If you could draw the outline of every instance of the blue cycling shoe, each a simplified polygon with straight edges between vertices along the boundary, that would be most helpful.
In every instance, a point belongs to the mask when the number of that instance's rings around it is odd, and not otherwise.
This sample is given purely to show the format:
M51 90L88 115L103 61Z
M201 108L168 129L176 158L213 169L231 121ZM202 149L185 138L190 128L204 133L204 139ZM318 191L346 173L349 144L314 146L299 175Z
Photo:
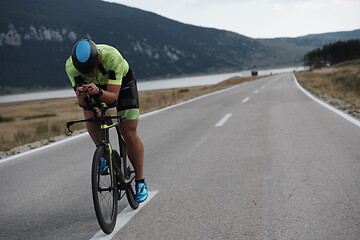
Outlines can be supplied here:
M106 159L103 157L101 158L100 167L100 175L107 175L109 174L109 170Z
M139 203L143 202L147 199L148 195L147 187L145 179L144 182L137 182L136 180L136 187L135 185L136 190L135 201Z

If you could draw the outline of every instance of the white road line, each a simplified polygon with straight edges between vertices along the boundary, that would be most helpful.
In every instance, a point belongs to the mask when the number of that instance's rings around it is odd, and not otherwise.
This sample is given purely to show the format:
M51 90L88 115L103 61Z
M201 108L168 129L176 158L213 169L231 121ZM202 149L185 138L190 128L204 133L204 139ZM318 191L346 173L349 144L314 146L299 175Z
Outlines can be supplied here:
M251 97L248 97L243 100L242 99L242 103L246 103L250 98Z
M332 106L320 100L314 96L302 87L298 82L294 74L293 73L293 77L296 84L299 89L301 90L309 97L313 100L325 107L342 117L347 120L359 127L360 127L360 121L343 112Z
M259 92L259 90L255 90L254 93L255 94Z
M117 221L114 229L112 233L108 235L106 234L101 230L94 235L90 240L109 240L113 238L119 230L123 227L130 221L132 217L134 217L136 213L140 211L140 209L146 205L158 192L159 191L150 191L147 200L139 205L138 209L134 210L129 206L127 207L119 213L117 217Z
M232 113L228 113L230 114L227 114L215 125L216 127L223 126L228 119L232 116Z

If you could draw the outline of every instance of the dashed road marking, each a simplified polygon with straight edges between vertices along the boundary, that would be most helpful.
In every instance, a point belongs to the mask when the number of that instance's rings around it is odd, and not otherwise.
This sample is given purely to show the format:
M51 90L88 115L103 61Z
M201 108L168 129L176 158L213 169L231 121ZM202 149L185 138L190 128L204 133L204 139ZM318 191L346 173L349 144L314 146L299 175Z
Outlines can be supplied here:
M242 103L246 103L250 98L248 97L243 100L242 99Z
M227 114L215 125L216 127L223 126L228 119L232 116L232 113L228 113L230 114Z

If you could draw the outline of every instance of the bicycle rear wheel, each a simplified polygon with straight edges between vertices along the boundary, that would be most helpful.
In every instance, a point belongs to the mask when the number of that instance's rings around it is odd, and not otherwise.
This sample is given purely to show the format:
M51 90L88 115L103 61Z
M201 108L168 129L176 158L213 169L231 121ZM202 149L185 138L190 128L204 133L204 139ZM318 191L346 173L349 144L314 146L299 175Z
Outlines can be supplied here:
M137 209L139 205L139 203L135 201L135 172L130 170L133 169L130 161L128 161L128 163L130 166L128 167L128 171L131 172L129 171L134 172L129 174L129 180L131 180L127 182L127 188L125 192L126 192L127 199L132 209Z
M91 178L92 178L92 188L93 200L96 216L99 224L104 233L109 234L112 232L115 226L117 215L118 199L114 168L108 159L109 157L104 148L105 147L98 147L95 152L93 159ZM108 174L102 175L100 172L101 158L106 157L109 168Z

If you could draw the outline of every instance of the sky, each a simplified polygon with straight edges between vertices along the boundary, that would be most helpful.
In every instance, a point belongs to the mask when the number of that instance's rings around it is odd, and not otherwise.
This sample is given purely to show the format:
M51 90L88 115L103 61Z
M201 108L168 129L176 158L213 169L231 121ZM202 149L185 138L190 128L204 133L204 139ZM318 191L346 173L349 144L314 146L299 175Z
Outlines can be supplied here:
M198 26L215 28L232 31L253 38L297 37L310 34L353 30L360 29L360 0L105 0L110 2L114 2L152 12L157 14L180 22Z

